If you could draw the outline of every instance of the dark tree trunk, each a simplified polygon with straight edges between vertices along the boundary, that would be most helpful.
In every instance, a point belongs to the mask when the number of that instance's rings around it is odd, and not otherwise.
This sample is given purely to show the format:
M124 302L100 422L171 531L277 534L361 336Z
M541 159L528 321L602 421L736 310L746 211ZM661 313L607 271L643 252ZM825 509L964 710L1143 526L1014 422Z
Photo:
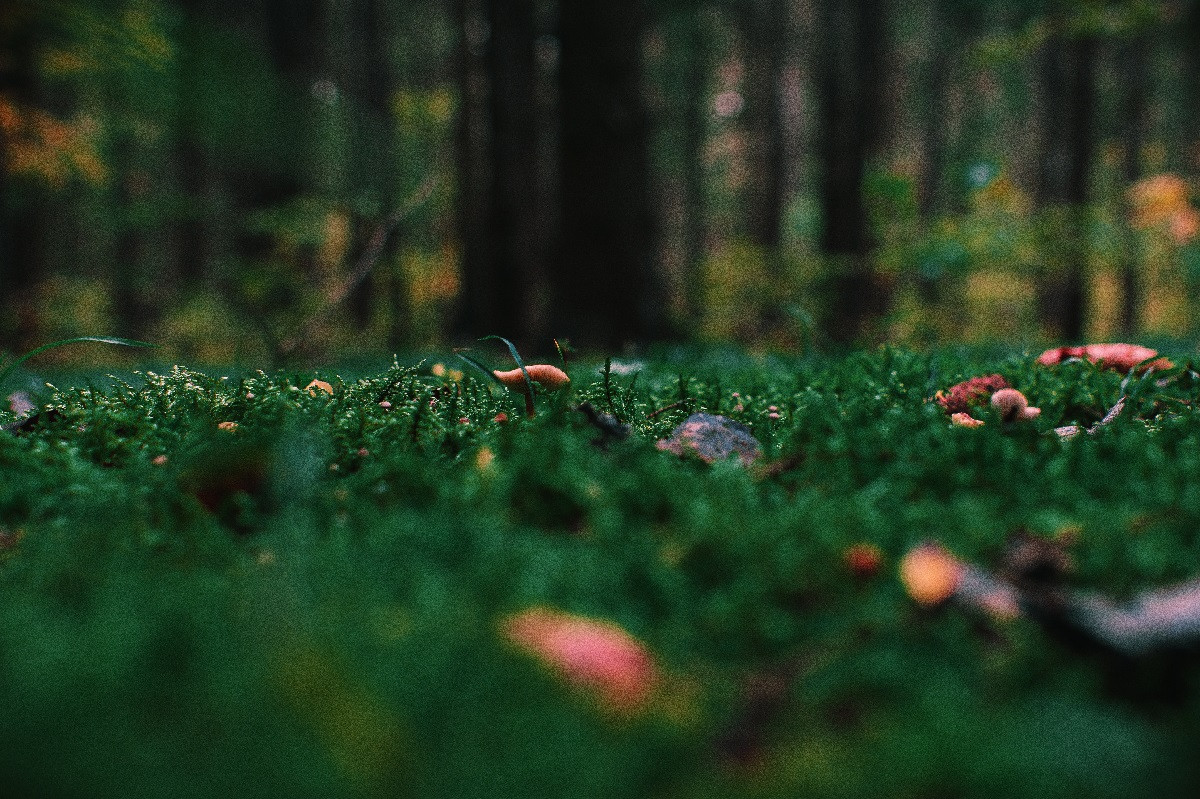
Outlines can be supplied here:
M459 339L473 338L501 330L496 315L499 310L494 304L492 262L493 247L489 221L492 193L489 177L490 167L487 155L487 78L484 66L486 47L486 18L478 0L456 0L455 13L459 34L458 61L458 80L460 100L456 132L457 198L457 222L462 282L458 315L454 325L454 333Z
M538 278L545 273L546 243L544 196L540 159L546 139L539 123L543 118L537 88L535 3L531 0L487 0L485 10L462 0L457 9L463 32L459 66L463 100L458 131L460 182L459 221L463 250L463 300L457 328L460 336L503 335L524 345L532 344L537 326L534 300ZM485 48L480 33L489 31Z
M9 148L4 129L0 126L0 313L0 350L25 348L36 331L37 324L28 295L43 270L43 254L38 246L44 235L43 215L33 200L33 192L28 192L23 200L14 201L11 178L8 174ZM35 15L27 8L3 10L7 18L0 22L0 47L7 51L7 58L0 58L0 98L23 107L32 106L36 98L34 35Z
M824 47L818 68L821 93L823 179L821 186L823 221L821 249L831 260L836 274L829 332L833 339L844 343L854 341L866 335L869 321L887 308L888 290L872 271L869 260L870 238L862 185L868 161L878 140L886 28L884 0L824 0L821 27Z
M490 307L481 320L492 329L479 332L499 333L530 344L530 306L534 276L541 272L545 231L539 229L538 180L539 132L536 89L534 0L489 0L488 14L491 36L487 62L492 83L489 104L491 128L490 147L492 165L488 237L493 247L488 290Z
M659 337L663 333L664 305L655 272L656 229L651 205L648 121L641 93L643 31L647 20L644 0L617 2L566 2L560 8L560 75L562 236L557 266L551 275L553 333L569 336L587 348L614 348Z
M141 195L149 191L148 180L135 177L139 168L138 143L127 137L115 150L116 173L125 177L115 202L127 218L115 242L115 261L111 273L113 300L120 334L135 338L145 338L153 310L146 291L145 273L150 254L147 232L137 228L128 221L133 206L144 199Z
M1150 45L1149 36L1136 36L1117 52L1120 62L1119 69L1125 89L1122 138L1123 142L1122 176L1125 189L1142 177L1141 153L1146 137L1148 78L1147 52ZM1120 320L1120 331L1129 338L1135 334L1138 322L1138 311L1141 303L1139 241L1137 234L1131 231L1120 268L1123 291Z
M311 120L305 109L320 61L320 30L323 23L319 0L263 0L262 27L266 37L267 49L277 74L283 82L281 115L278 124L280 138L278 159L254 179L245 183L243 196L251 210L280 206L304 190L304 179L311 164L311 155L309 151Z
M1046 235L1042 249L1047 259L1046 270L1040 290L1039 307L1043 326L1067 340L1076 341L1082 338L1085 318L1085 279L1087 256L1086 207L1090 197L1089 173L1094 147L1092 128L1095 109L1094 84L1095 41L1088 38L1066 39L1062 33L1062 23L1059 19L1044 54L1044 140L1037 199L1044 218Z
M174 121L176 137L174 158L179 188L192 210L178 219L174 234L179 243L177 269L181 292L188 293L212 277L210 267L216 256L212 249L211 218L214 211L210 189L213 166L205 148L194 139L189 129L192 124L190 102L200 79L195 63L199 58L199 44L185 32L201 24L206 12L204 0L180 0L180 6L185 15L182 27L186 34L180 37L178 56L175 63L178 96Z
M746 232L753 243L770 251L776 250L780 243L785 171L780 83L783 71L786 24L788 10L784 0L752 0L744 6L742 26L744 32L746 56L746 79L744 84L750 167L749 189L746 198Z
M349 171L354 185L346 187L349 191L370 197L377 203L379 220L391 213L398 202L398 174L393 162L397 143L393 129L391 102L397 82L390 63L391 33L387 20L388 4L382 0L362 0L354 6L356 12L352 27L359 45L337 55L347 63L354 105L355 122L353 138L357 149L346 157L354 162ZM383 283L381 269L369 273L351 293L349 304L353 320L361 330L370 324L373 303ZM393 321L387 345L394 350L403 344L409 314L408 305L393 293L391 314ZM365 219L355 239L363 247L378 223L378 219ZM392 235L379 256L385 262L394 259L399 235ZM345 43L335 43L330 46L347 49Z

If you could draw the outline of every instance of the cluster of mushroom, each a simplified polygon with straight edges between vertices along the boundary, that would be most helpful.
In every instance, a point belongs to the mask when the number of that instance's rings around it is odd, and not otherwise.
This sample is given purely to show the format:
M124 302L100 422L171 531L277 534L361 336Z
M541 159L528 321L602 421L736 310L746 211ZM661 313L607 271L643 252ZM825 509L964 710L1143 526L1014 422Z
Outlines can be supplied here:
M1009 423L1030 420L1040 415L1040 408L1030 406L1027 398L1001 375L995 374L966 379L945 391L938 391L934 398L950 416L954 426L977 427L985 423L971 414L971 409L986 403L996 410L1002 420ZM1152 349L1138 345L1119 343L1104 343L1079 346L1064 346L1046 350L1035 360L1041 366L1054 366L1073 359L1088 360L1101 368L1123 372L1136 371L1140 374L1150 370L1171 368L1172 363ZM1078 427L1056 429L1060 436L1067 437L1078 432ZM1119 414L1119 406L1114 407Z
M950 415L953 424L966 427L979 427L985 422L971 414L971 409L986 402L994 408L1004 422L1018 422L1036 418L1040 413L1040 408L1032 407L1023 393L1009 385L1002 375L988 375L969 379L955 385L945 392L939 391L934 398Z

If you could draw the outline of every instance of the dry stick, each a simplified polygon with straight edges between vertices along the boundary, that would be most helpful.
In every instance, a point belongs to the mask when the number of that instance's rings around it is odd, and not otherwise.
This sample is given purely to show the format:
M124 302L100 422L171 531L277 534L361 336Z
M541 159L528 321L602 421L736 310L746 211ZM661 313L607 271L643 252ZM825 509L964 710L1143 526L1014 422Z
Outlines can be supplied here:
M687 400L680 400L671 403L652 412L647 415L647 420L655 417L666 411L678 408L686 404Z
M301 342L309 339L315 328L328 313L348 298L353 291L363 282L377 265L389 238L402 222L429 199L437 185L438 179L430 174L403 203L377 224L366 247L360 256L354 268L339 285L326 294L325 300L321 307L298 324L296 335L281 342L278 354L285 356L294 352Z
M943 550L944 556L957 572L954 588L948 599L995 616L1011 618L1029 614L1040 622L1067 628L1109 651L1136 658L1174 647L1195 647L1200 641L1200 578L1171 587L1149 590L1127 601L1117 601L1094 592L1072 591L1055 584L1019 584L956 558Z

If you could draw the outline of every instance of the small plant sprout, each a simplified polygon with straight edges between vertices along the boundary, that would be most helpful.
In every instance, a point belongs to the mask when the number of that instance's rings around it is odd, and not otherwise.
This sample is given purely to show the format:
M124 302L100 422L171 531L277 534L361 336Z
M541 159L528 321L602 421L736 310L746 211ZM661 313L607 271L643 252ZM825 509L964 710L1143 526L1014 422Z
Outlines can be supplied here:
M990 402L991 406L997 410L1002 420L1008 422L1030 420L1040 415L1040 408L1029 407L1027 398L1018 390L1010 388L1004 388L993 393Z

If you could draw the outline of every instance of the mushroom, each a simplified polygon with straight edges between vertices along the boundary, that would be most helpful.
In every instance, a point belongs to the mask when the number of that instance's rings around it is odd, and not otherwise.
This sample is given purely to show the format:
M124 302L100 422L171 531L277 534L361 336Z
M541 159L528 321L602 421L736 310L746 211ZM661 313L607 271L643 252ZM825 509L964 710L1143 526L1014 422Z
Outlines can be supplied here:
M524 367L530 380L552 389L556 389L570 382L568 375L558 367L548 364L535 364ZM509 388L515 390L524 390L524 377L520 368L506 371L494 370L493 375L502 383Z
M1164 357L1158 357L1157 351L1143 346L1124 343L1101 343L1082 346L1066 346L1048 349L1037 358L1037 363L1044 366L1053 366L1072 358L1081 358L1091 361L1101 367L1126 373L1140 364L1139 373L1151 369L1167 369L1172 367L1172 362Z
M534 364L525 366L524 370L531 382L536 382L550 389L557 389L569 383L570 379L564 371L555 366L547 364ZM493 374L496 379L510 389L524 393L526 414L530 419L535 415L534 402L532 392L527 390L524 373L521 367L506 371L494 370Z
M1040 408L1034 407L1029 407L1027 398L1018 390L1010 388L1003 388L993 393L990 400L990 405L998 411L1003 421L1010 422L1035 418L1040 414Z

